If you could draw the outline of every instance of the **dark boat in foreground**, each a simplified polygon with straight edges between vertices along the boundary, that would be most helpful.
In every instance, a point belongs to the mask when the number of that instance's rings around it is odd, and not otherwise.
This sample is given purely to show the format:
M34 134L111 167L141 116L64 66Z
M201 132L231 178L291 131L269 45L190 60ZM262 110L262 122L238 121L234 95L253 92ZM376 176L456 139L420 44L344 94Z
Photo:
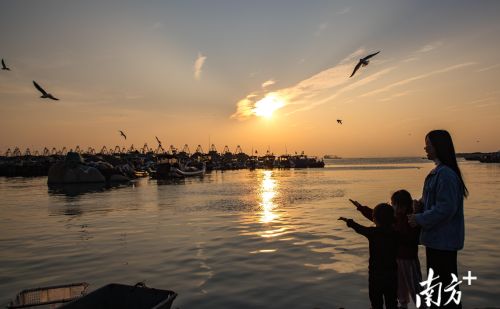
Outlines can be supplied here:
M89 284L85 282L81 283L77 283L62 285L44 287L22 290L16 297L10 304L6 307L10 309L19 308L35 308L39 309L44 308L57 308L66 303L83 296L84 295Z
M139 283L134 286L112 283L98 289L84 296L62 306L61 309L149 309L169 309L177 295L175 292L167 290L149 288L144 285Z
M138 283L134 286L121 284L112 283L104 286L90 293L85 293L89 285L87 282L36 288L23 290L17 295L15 300L10 303L6 308L13 309L21 308L44 309L51 309L55 308L68 309L170 309L174 300L178 294L169 290L165 290L146 287L143 283Z

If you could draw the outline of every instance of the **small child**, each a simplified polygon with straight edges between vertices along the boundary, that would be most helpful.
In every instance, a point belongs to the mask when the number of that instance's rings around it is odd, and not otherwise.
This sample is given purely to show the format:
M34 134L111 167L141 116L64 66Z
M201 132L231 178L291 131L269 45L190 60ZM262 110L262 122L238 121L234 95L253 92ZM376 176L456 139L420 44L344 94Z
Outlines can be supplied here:
M394 193L391 198L391 203L395 210L396 220L395 229L399 234L399 245L397 258L398 270L398 299L400 304L400 308L405 309L410 301L410 297L416 305L416 296L421 290L420 282L422 281L422 277L418 254L418 248L420 231L420 227L410 227L407 216L413 213L413 201L409 192L405 190L399 190Z
M399 190L391 195L391 203L395 213L395 219L394 228L398 235L398 249L397 253L398 279L398 290L397 294L400 308L405 309L410 301L410 296L414 303L416 303L416 296L421 289L419 284L422 280L420 265L418 257L418 253L419 235L420 231L419 227L412 228L408 222L407 216L413 212L413 203L412 198L409 192L405 190ZM350 200L364 216L371 220L373 217L373 209L362 205L356 201Z
M341 217L338 219L345 221L348 227L352 228L358 233L368 238L370 255L369 260L369 296L371 303L372 309L383 309L384 300L387 309L397 309L397 281L398 279L396 257L397 253L397 235L393 228L394 218L394 210L388 203L380 203L373 210L373 221L376 227L366 227L354 222L354 220Z

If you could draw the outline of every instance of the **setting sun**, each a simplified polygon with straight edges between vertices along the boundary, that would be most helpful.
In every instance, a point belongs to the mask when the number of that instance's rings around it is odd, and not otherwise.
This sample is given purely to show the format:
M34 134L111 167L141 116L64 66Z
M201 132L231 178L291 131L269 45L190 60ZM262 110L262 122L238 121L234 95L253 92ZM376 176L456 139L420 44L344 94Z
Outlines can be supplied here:
M284 106L285 104L282 98L275 93L268 93L264 98L255 103L254 111L255 115L267 118L271 118L273 114L273 112L280 108Z

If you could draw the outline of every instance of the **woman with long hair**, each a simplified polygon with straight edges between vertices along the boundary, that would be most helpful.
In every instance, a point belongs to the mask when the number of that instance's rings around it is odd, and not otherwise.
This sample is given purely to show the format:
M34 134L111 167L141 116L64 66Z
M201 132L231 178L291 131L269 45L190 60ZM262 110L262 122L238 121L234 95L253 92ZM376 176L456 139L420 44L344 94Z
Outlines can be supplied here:
M444 130L434 130L427 134L425 140L427 158L434 161L436 166L425 179L422 198L418 201L414 201L414 214L408 216L409 222L412 226L421 225L420 243L426 247L426 257L428 274L431 268L434 273L433 278L439 276L438 282L442 282L441 306L434 305L430 308L462 308L461 303L456 304L458 285L452 287L458 282L453 280L453 274L458 280L457 265L457 252L464 247L464 200L469 194L457 162L454 146L450 134ZM451 284L452 289L445 290Z

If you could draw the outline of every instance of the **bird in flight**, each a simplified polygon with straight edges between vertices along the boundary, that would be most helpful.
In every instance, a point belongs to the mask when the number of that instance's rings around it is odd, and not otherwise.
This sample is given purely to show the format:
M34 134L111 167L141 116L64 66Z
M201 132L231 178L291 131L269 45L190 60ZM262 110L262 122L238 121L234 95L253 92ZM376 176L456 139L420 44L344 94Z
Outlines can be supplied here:
M370 63L369 62L368 58L369 59L378 54L380 51L377 52L372 54L371 54L359 60L358 64L355 67L350 77L352 77L361 66L366 66Z
M119 130L121 136L124 137L125 141L127 138L127 137L123 131L121 130Z
M2 59L1 63L2 65L2 70L5 70L10 71L10 68L7 67L3 58Z
M42 96L39 98L48 98L54 100L59 100L59 99L55 97L51 94L46 92L41 86L34 81L33 82L33 83L36 89L42 93Z
M342 124L342 120L341 119L337 119L337 123L340 124Z
M160 140L159 140L157 136L155 136L157 143L158 141L159 146L163 145L162 144Z

